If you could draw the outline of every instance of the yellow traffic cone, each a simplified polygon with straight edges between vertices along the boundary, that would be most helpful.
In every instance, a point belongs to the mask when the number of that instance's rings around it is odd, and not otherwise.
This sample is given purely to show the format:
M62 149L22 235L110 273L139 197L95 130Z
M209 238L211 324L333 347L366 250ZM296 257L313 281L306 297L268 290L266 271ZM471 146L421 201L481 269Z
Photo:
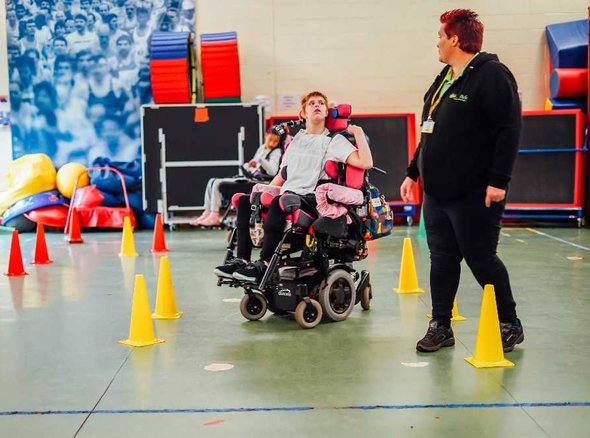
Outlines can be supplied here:
M459 314L457 302L456 298L453 304L451 321L463 321L467 319L463 316ZM432 314L427 314L428 319L432 319Z
M135 257L139 255L136 251L131 225L130 219L127 215L124 219L124 224L122 237L121 250L118 256L125 257Z
M176 303L173 283L171 275L168 256L165 256L160 258L160 265L158 283L155 312L152 314L152 318L157 319L179 319L183 314L182 312L178 311Z
M158 343L164 342L164 340L157 339L154 334L153 323L150 314L150 309L144 275L136 275L135 280L129 335L129 338L118 342L122 344L139 347L151 345Z
M461 315L460 314L458 308L457 299L455 299L453 305L452 312L452 316L451 321L463 321L468 319Z
M509 361L504 358L495 294L494 285L485 285L484 290L474 356L464 359L476 368L503 367L513 367L515 364Z
M411 243L411 239L409 237L404 239L400 272L399 284L398 288L394 288L394 290L401 294L424 293L423 289L419 288Z

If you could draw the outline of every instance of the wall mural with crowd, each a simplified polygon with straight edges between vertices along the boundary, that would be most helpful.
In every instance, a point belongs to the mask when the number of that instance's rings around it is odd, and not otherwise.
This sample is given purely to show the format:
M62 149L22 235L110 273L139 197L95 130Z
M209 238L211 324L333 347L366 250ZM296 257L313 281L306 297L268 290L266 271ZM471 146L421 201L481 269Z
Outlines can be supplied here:
M8 56L12 138L14 159L28 153L46 153L57 167L73 160L87 165L99 156L119 161L128 161L138 158L140 153L140 106L152 102L150 79L148 46L152 31L182 31L195 33L195 0L6 0Z

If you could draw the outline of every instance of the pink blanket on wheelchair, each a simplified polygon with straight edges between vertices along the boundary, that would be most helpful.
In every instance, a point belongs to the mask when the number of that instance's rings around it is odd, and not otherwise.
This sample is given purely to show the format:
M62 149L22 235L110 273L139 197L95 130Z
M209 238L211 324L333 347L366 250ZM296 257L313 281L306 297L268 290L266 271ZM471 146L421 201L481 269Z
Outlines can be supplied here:
M320 216L332 218L336 218L342 216L347 215L348 210L345 206L358 206L363 204L364 200L363 193L359 190L331 183L327 183L317 187L316 191L317 209ZM347 223L351 223L350 217L346 216Z

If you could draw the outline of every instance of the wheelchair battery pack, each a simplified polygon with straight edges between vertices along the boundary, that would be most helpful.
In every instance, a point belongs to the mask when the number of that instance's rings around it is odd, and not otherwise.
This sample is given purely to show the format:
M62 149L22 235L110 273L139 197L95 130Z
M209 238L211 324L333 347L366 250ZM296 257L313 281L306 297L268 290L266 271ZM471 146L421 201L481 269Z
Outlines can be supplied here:
M287 280L288 281L282 280L276 287L273 294L274 307L281 310L290 311L294 310L300 298L307 295L307 285Z

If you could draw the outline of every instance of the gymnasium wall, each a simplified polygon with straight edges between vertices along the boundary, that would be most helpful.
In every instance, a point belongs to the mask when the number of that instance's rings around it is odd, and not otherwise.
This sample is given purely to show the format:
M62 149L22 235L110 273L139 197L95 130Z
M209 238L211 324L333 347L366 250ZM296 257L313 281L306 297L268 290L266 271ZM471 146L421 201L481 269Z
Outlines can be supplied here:
M313 88L324 90L333 101L353 103L354 112L419 112L423 95L442 65L438 62L436 46L440 12L459 7L470 7L479 13L485 26L484 50L497 53L515 74L522 92L524 110L543 109L548 80L546 47L544 29L547 24L586 18L588 0L475 0L466 2L437 0L394 1L390 0L198 0L197 28L204 33L234 30L238 32L242 74L242 94L246 100L256 95L299 94ZM279 114L293 112L278 110L275 98L273 112Z

